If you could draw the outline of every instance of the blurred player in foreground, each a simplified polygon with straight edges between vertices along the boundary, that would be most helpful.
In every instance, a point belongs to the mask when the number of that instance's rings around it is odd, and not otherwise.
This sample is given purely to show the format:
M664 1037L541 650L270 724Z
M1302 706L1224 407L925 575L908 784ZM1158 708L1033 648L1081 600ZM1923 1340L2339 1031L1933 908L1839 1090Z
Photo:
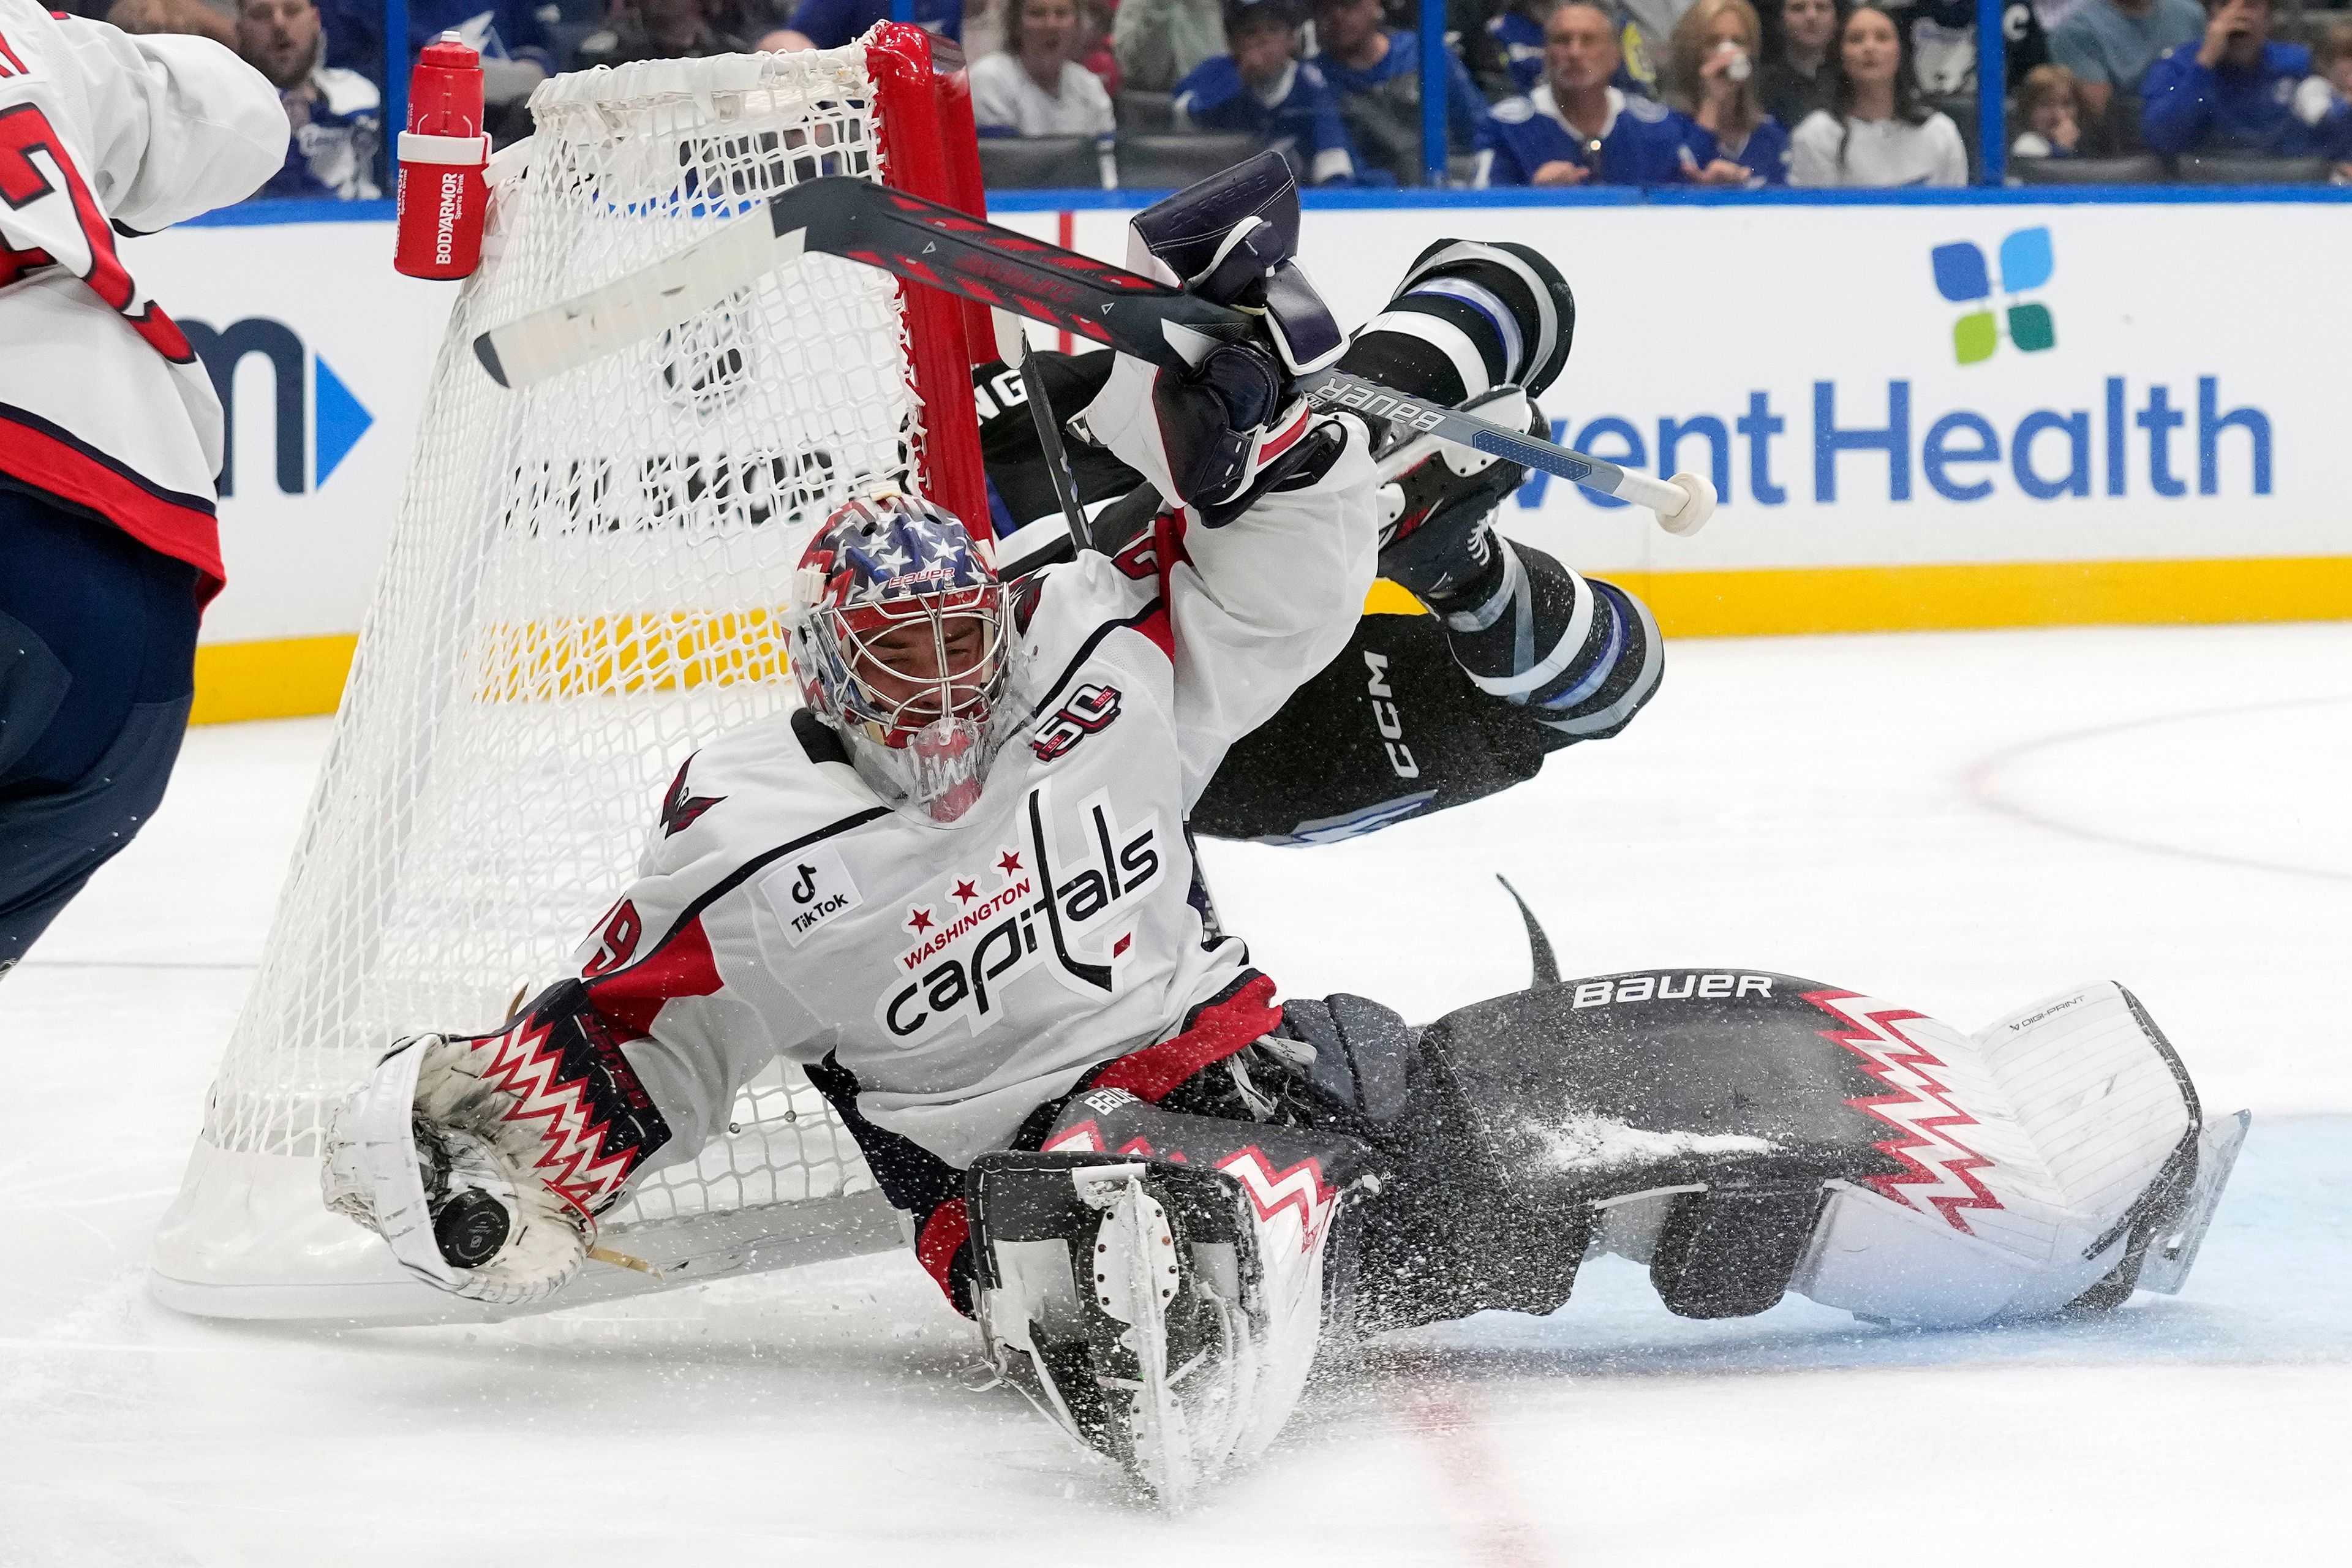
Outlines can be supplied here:
M1291 392L1286 345L1339 337L1291 268L1298 214L1290 179L1247 164L1138 216L1135 263L1225 304L1286 303L1276 350L1222 347L1183 377L1119 358L1083 411L1086 427L1168 503L1124 544L1003 581L960 521L919 498L885 492L836 511L803 555L789 617L804 708L716 739L678 771L638 876L581 948L579 968L490 1036L420 1035L396 1045L333 1119L325 1176L330 1205L378 1232L418 1278L487 1303L542 1301L584 1264L595 1222L643 1171L689 1158L724 1124L738 1089L780 1052L800 1064L842 1115L948 1300L978 1321L991 1364L1066 1431L1173 1504L1265 1452L1319 1358L1367 1334L1491 1308L1556 1309L1591 1248L1640 1258L1669 1308L1700 1318L1759 1312L1790 1289L1880 1319L1964 1324L2111 1305L2193 1243L2216 1185L2186 1070L2128 993L2104 984L2049 1000L1969 1038L1915 1013L1804 980L1724 966L1552 984L1459 1010L1418 1031L1380 1004L1347 994L1285 1003L1211 913L1183 826L1237 741L1263 726L1354 637L1381 538L1461 638L1508 626L1501 694L1598 733L1635 707L1655 636L1631 600L1495 539L1477 508L1412 558L1419 459L1410 434L1316 415ZM1548 381L1547 269L1491 247L1461 247L1492 286L1428 289L1452 264L1445 247L1418 261L1403 289L1466 303L1454 337L1382 318L1349 349L1350 363L1450 344L1463 380Z
M185 729L199 612L223 584L212 477L221 468L223 413L209 377L184 333L128 270L116 235L152 231L247 196L280 167L288 124L271 84L219 43L192 36L129 36L104 23L50 14L27 0L0 0L0 974L10 969L99 867L130 842L159 802Z

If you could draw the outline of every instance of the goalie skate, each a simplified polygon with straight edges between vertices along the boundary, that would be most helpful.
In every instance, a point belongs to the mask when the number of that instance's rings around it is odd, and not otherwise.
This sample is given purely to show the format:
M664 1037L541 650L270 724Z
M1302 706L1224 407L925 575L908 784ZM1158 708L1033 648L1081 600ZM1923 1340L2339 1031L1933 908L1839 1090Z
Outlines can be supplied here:
M1238 1181L1222 1173L1162 1163L1105 1162L1100 1156L989 1155L972 1173L982 1261L981 1323L995 1370L1066 1433L1120 1465L1137 1485L1166 1507L1181 1507L1233 1463L1261 1452L1289 1411L1314 1351L1314 1322L1304 1338L1283 1332L1283 1281L1269 1280L1250 1205Z

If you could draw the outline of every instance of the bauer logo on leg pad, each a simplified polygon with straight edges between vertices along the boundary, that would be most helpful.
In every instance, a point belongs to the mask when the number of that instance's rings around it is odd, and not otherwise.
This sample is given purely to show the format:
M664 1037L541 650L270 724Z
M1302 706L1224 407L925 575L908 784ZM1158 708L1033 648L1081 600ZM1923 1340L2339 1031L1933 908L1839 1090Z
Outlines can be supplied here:
M761 879L761 889L781 921L787 943L796 949L823 923L862 904L862 898L836 849L821 844L798 856L785 858Z
M1620 1004L1656 1001L1713 1000L1771 996L1771 977L1763 974L1680 971L1614 976L1576 983L1571 1006L1578 1009Z

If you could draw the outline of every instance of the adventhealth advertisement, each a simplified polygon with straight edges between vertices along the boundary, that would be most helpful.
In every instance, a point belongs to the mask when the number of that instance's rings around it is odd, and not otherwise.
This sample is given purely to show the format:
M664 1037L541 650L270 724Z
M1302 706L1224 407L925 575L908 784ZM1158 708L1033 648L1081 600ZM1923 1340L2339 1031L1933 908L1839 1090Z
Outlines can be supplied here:
M1573 355L1543 405L1559 440L1637 469L1706 473L1723 499L1717 519L1695 539L1666 537L1643 513L1538 475L1506 510L1508 529L1588 569L1648 572L2352 556L2352 507L2337 477L2352 403L2341 346L2352 337L2342 258L2352 254L2352 205L2025 205L1408 208L1310 212L1302 260L1346 321L1374 314L1413 257L1448 237L1522 240L1555 257L1580 304ZM134 243L125 254L196 344L230 408L233 436L220 507L231 584L206 621L207 642L312 637L356 631L404 482L426 379L456 289L393 274L390 225L372 222L184 229ZM1121 258L1126 213L1076 213L1068 230L1090 255ZM1046 238L1062 231L1061 215L1028 212L1003 221Z
M125 262L184 330L221 395L229 425L218 508L229 584L206 615L201 640L213 643L334 636L357 631L396 510L429 374L457 285L418 282L391 271L393 228L389 221L184 227L124 244Z
M1440 237L1520 239L1559 260L1580 302L1574 352L1543 405L1558 440L1633 468L1706 474L1723 500L1714 523L1689 541L1664 536L1638 511L1539 475L1520 492L1509 529L1588 566L1664 570L2352 554L2352 513L2334 460L2352 416L2352 381L2334 361L2352 320L2338 258L2352 237L2352 209L2336 206L2146 205L1498 209L1316 215L1308 223L1305 261L1346 315L1375 310L1410 258Z

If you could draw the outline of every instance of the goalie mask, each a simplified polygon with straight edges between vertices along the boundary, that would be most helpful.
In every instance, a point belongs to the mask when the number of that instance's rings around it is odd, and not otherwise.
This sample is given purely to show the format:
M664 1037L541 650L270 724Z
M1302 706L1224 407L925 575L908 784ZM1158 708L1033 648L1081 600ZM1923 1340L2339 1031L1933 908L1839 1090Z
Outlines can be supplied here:
M854 766L880 795L934 822L953 823L980 798L990 762L1006 733L1011 655L1003 587L964 526L954 515L919 497L886 491L851 501L829 517L803 553L795 575L790 626L792 660L805 704L843 736Z

